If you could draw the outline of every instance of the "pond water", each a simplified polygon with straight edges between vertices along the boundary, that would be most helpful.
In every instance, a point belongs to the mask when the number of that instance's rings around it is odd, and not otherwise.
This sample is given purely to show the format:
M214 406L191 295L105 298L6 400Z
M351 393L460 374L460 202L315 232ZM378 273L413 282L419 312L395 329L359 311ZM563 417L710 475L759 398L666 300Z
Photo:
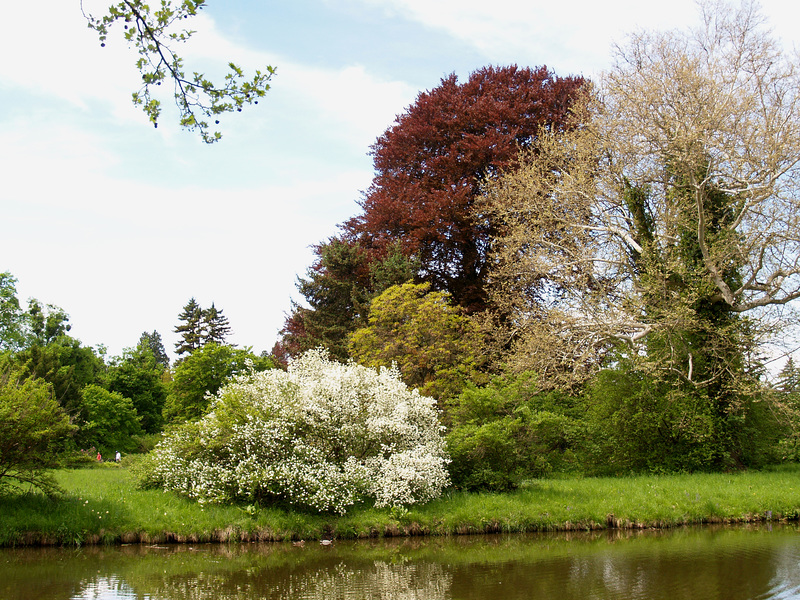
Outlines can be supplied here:
M800 529L796 526L761 526L728 528L690 528L659 532L650 531L466 537L334 542L330 547L311 541L302 546L274 544L89 547L77 549L0 549L0 599L5 600L158 600L352 599L433 600L443 599L495 600L532 599L687 599L754 600L800 598Z

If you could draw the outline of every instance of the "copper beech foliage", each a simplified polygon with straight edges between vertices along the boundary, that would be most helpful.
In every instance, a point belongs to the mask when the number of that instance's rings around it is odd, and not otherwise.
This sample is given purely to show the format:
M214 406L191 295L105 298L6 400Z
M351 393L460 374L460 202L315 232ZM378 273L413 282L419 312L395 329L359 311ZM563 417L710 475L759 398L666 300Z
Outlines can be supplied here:
M361 203L364 212L345 223L345 231L361 242L363 247L380 250L400 241L407 256L413 256L419 261L422 279L431 283L436 290L449 291L455 302L472 312L486 307L486 296L483 288L486 272L487 251L493 228L492 224L476 220L470 211L474 200L480 193L482 180L514 165L521 149L529 146L541 129L558 130L564 126L571 102L584 82L582 77L559 77L545 67L488 66L473 72L463 84L454 73L443 79L437 87L419 94L416 100L373 145L372 152L376 174Z
M333 354L341 358L346 352L345 336L363 324L369 300L390 285L404 282L411 278L430 283L434 290L449 292L454 303L474 313L488 306L484 287L488 249L494 226L472 215L471 206L481 191L482 181L515 164L521 148L528 148L542 128L557 130L564 128L570 106L584 82L581 77L559 77L545 67L531 68L487 66L471 74L466 82L460 82L454 74L443 79L439 86L423 93L372 146L376 176L361 202L364 211L344 224L341 236L316 246L317 259L298 287L311 308L294 305L285 323L275 354L287 357L321 344L329 345ZM391 273L380 286L375 283L375 268ZM334 254L347 260L332 260Z

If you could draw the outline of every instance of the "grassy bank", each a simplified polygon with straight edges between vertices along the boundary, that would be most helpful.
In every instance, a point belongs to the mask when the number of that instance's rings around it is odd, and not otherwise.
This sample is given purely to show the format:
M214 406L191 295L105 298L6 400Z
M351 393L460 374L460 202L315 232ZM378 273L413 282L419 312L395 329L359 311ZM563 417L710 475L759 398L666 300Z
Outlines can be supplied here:
M686 524L780 520L797 520L800 515L800 464L766 472L540 480L516 492L505 494L448 493L438 500L406 511L357 507L344 516L316 515L269 507L249 506L201 506L174 495L154 490L138 490L126 469L111 467L59 471L56 477L67 493L61 498L52 500L36 493L0 498L0 545L70 545L98 543L162 543L167 542L312 540L324 537L347 538L411 535L439 535L617 528L671 527Z

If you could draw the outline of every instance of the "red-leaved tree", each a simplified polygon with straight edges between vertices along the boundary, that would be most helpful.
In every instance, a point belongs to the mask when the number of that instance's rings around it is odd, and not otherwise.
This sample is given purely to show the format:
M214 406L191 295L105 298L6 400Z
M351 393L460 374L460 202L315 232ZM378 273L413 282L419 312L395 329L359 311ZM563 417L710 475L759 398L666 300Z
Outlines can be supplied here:
M442 80L438 87L420 94L417 99L372 146L376 174L361 203L364 212L345 223L344 230L366 249L380 250L399 241L406 255L415 257L421 267L420 278L431 283L435 289L448 291L455 302L471 312L486 308L486 295L483 288L492 222L478 222L471 216L473 200L479 194L482 180L514 165L521 148L527 147L543 127L559 129L563 126L571 103L584 83L583 77L559 77L546 68L488 67L473 72L465 83L460 83L454 74Z
M369 300L392 284L409 281L429 282L434 290L448 292L454 303L473 313L488 307L485 290L486 262L494 224L472 217L472 203L481 191L481 181L515 165L520 150L530 145L542 128L559 129L564 126L569 109L584 82L582 77L559 77L546 68L486 67L472 73L464 84L454 74L442 80L439 86L422 94L371 147L376 174L361 203L364 212L345 223L341 235L315 247L317 258L305 277L297 284L309 307L293 304L274 352L284 360L318 344L329 348L338 359L347 356L346 335L364 323Z

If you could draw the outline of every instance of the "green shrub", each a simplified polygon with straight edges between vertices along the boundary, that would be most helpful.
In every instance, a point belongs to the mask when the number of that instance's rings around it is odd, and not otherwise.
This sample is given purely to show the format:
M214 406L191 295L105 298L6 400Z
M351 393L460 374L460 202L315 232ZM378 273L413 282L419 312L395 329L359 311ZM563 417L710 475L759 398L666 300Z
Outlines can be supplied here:
M563 471L576 469L573 448L582 438L582 425L573 415L572 398L555 392L545 393L538 390L535 377L531 372L512 377L496 377L485 387L469 386L457 399L451 411L453 425L447 436L448 450L451 456L450 473L455 487L471 490L510 490L518 487L523 480L544 476L555 470Z
M59 489L48 469L56 465L58 454L67 438L73 434L76 428L72 425L68 416L53 397L51 386L43 380L34 378L23 379L20 371L5 370L0 372L0 491L12 484L36 487L49 494L57 493Z
M778 439L781 429L765 397L751 397L743 392L738 392L736 404L723 409L714 394L719 392L710 387L697 387L670 380L666 381L621 365L617 368L600 371L585 395L589 433L586 456L587 467L592 473L601 474L711 471L745 467L760 467L778 459Z
M208 413L200 420L175 427L141 465L146 485L156 485L202 502L217 503L233 501L282 501L319 511L345 512L350 505L371 499L377 507L410 504L436 498L447 484L446 457L435 401L407 388L396 369L371 369L351 363L345 365L329 360L322 351L309 351L291 363L288 371L274 370L244 375L221 388Z

